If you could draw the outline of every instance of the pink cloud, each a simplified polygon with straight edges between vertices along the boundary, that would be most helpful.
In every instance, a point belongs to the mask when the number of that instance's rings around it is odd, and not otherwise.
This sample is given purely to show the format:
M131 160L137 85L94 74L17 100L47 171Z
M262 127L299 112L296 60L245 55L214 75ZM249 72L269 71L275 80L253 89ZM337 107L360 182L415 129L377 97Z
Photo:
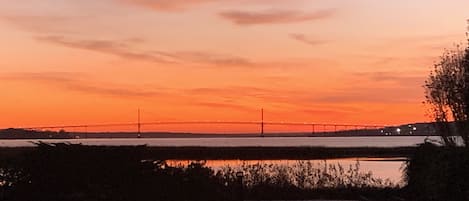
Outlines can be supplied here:
M216 66L236 66L240 67L247 66L254 66L253 62L246 58L235 56L207 52L187 51L178 51L174 52L155 50L138 50L132 46L132 42L138 42L144 40L139 38L133 38L129 40L108 40L86 39L73 39L62 36L46 36L42 37L36 37L37 40L46 42L71 48L93 51L117 56L122 58L159 63L183 63L198 64Z
M321 40L313 39L303 34L290 34L290 37L293 39L298 41L309 45L314 46L322 44L323 44L327 41Z
M145 7L155 10L162 11L176 11L186 9L187 7L191 7L197 5L212 2L216 2L216 0L119 0L128 3Z
M252 12L253 11L242 11L235 10L231 11L227 11L219 13L222 18L229 20L236 24L241 25L271 24L276 24L293 23L298 22L311 21L325 19L329 18L333 16L335 12L334 10L322 10L310 13L305 13L300 11L288 10L272 10Z

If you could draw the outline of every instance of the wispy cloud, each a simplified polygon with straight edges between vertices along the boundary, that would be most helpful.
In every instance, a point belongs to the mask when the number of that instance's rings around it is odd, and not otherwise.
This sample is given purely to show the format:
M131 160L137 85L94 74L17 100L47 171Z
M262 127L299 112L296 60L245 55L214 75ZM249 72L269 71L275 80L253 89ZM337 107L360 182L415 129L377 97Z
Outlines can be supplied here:
M248 107L244 105L231 103L221 102L198 102L194 105L205 107L212 109L216 108L218 109L222 108L220 109L240 110L249 111L255 111L259 109L255 108Z
M108 40L76 40L66 39L65 37L57 36L47 36L45 37L37 37L38 40L60 45L72 48L82 49L106 53L114 55L125 58L143 60L147 61L163 63L168 63L175 59L169 54L159 52L138 52L131 49L128 44L122 43L116 41Z
M379 71L375 72L360 72L350 73L344 87L331 88L320 96L314 97L312 101L317 102L340 103L384 103L388 104L399 103L420 103L423 99L423 88L418 86L423 86L425 78L425 74L423 72L411 71L402 71L398 72L388 71Z
M455 44L461 43L464 39L464 34L423 34L419 35L412 35L389 37L383 37L369 38L367 41L368 45L364 46L361 50L366 52L365 55L361 55L364 59L373 61L376 59L385 60L392 60L396 61L401 60L426 60L431 62L433 59L428 57L435 57L435 55L439 55L445 48L450 48ZM377 50L386 50L387 54L385 54ZM419 52L421 54L415 54L415 52Z
M228 20L238 25L246 25L269 24L279 24L300 22L326 19L331 17L335 15L335 10L322 10L310 13L306 13L302 11L288 10L275 10L253 11L248 11L233 10L229 11L220 12L219 15L223 18Z
M329 107L329 108L306 109L302 109L298 110L298 112L311 114L322 117L339 117L337 116L343 117L349 115L355 114L358 112L352 111L344 110L333 107Z
M53 15L49 16L26 16L0 16L0 20L7 21L19 29L25 30L34 34L36 40L75 49L80 49L98 52L112 55L127 59L167 64L174 63L181 63L195 65L230 66L253 66L254 62L240 56L228 55L217 53L187 50L177 51L172 51L140 49L136 47L143 42L145 42L145 38L134 37L123 39L88 39L85 34L77 34L81 31L72 25L76 17L57 16Z
M277 99L280 100L284 97L293 92L287 91L281 91L272 89L256 87L244 86L229 86L231 87L211 88L197 88L189 89L186 93L194 94L207 95L211 95L215 94L220 97L224 97L224 98L233 100L241 98L248 98L269 99L273 100Z
M362 111L362 109L343 105L345 103L356 103L357 101L366 102L374 102L378 103L377 99L370 100L365 97L360 97L360 94L368 94L367 89L355 89L358 91L353 91L337 90L336 93L315 93L314 98L311 98L311 91L294 90L286 89L277 89L243 86L229 86L231 87L209 88L195 88L183 92L195 98L198 95L205 97L216 97L211 99L211 102L201 102L200 106L226 108L250 110L258 110L257 105L250 107L246 106L246 102L259 104L260 103L266 104L271 106L275 106L275 110L282 111L296 111L305 114L314 114L322 116L335 117L342 117L348 115L356 114ZM385 103L394 103L391 99ZM380 97L380 100L385 99Z
M37 84L42 84L63 89L69 91L81 92L81 93L102 95L106 96L123 97L135 97L142 98L146 97L148 98L153 97L160 96L165 93L160 91L161 89L150 90L146 89L141 89L136 87L128 86L123 86L115 84L109 83L99 83L88 81L82 78L87 76L81 73L57 72L39 72L37 73L12 73L0 75L1 80L8 80L26 82L33 82Z
M75 33L77 30L74 28L73 23L69 23L75 18L69 16L47 15L0 15L0 20L4 21L19 29L30 32L39 33Z
M149 8L154 10L161 11L179 11L198 5L213 2L217 2L217 0L119 0L119 1L136 5Z
M420 103L422 99L423 93L421 89L413 87L401 86L390 87L386 86L381 87L379 86L357 86L353 87L346 87L338 89L332 89L329 93L324 93L311 99L312 102L323 103L370 103L385 104L408 103Z
M134 37L123 39L88 39L87 34L79 34L81 30L75 27L74 25L78 17L51 15L40 15L36 16L28 15L20 15L16 16L0 16L0 20L7 21L19 29L25 30L34 34L36 40L66 47L70 48L86 50L98 52L112 55L126 59L168 64L174 63L196 65L209 65L218 67L223 66L235 66L239 67L254 66L254 63L248 59L240 56L209 52L185 50L177 51L169 51L154 49L139 49L137 46L146 40L144 38ZM170 4L170 1L162 1ZM195 0L193 3L199 2Z
M375 82L392 82L392 83L397 85L398 86L422 86L424 83L425 77L425 73L423 72L413 72L415 71L407 72L393 72L380 71L376 72L363 72L355 73L353 74L357 80L369 80Z
M326 43L326 42L327 41L323 40L314 39L304 34L290 34L289 37L295 40L309 45L314 46L320 45Z
M179 59L182 61L205 64L211 64L217 66L253 66L256 64L255 63L246 58L236 56L219 54L213 53L204 52L186 51L178 51L170 54Z
M345 103L387 103L385 104L393 103L406 102L410 102L409 98L399 96L395 97L395 93L391 94L387 91L382 89L351 89L349 90L337 91L329 95L325 95L317 96L312 99L313 102L324 103L344 104Z
M193 51L181 51L171 52L156 50L147 50L143 51L133 47L129 42L137 41L141 41L142 39L134 38L130 40L100 40L92 39L94 40L82 39L71 39L60 36L46 36L44 37L37 37L38 40L71 48L88 50L103 53L114 55L123 58L128 59L161 63L182 63L197 64L221 66L251 66L255 64L249 60L242 57L227 55Z
M301 0L287 0L289 1L283 0L115 0L115 1L147 8L155 11L164 12L176 12L183 11L200 6L212 4L218 4L227 7L239 5L264 5L273 6L271 5L283 6L287 5L290 6L296 3L301 2Z

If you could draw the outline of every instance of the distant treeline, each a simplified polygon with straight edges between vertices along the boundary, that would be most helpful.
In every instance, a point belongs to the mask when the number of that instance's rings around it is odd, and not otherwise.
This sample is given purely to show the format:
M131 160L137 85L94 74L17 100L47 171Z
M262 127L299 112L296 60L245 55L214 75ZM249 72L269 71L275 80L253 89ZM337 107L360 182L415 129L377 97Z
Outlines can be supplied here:
M0 130L0 139L69 139L73 137L68 133L62 130L62 131L55 132L57 131L40 131L21 129L16 129L12 128L8 129Z

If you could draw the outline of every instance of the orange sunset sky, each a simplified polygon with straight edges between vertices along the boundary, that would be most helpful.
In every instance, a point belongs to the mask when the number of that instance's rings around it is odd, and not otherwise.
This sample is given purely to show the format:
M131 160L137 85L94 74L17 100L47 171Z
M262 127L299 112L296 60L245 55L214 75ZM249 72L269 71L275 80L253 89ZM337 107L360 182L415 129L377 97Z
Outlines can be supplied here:
M446 48L465 41L466 21L469 17L469 0L200 0L0 0L0 88L1 92L0 113L0 127L14 127L98 123L131 122L136 121L137 108L142 108L142 121L173 121L196 120L255 121L260 120L260 107L265 109L265 120L272 121L312 122L322 123L395 124L430 120L422 103L424 96L423 83L432 65Z

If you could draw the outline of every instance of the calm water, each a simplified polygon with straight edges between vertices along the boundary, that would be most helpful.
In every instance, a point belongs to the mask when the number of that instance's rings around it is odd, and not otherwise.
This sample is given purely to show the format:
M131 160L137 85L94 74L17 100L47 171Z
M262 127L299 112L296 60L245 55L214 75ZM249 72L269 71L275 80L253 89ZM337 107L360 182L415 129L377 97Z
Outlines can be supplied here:
M129 145L167 146L193 146L216 147L238 147L261 146L281 147L285 146L290 147L320 146L329 147L387 147L410 146L414 146L420 143L423 143L426 137L418 136L381 136L379 137L281 137L247 138L146 138L134 139L130 138L112 139L77 139L55 140L0 140L0 147L23 147L34 146L33 142L38 142L40 141L50 143L64 142L87 145L106 145L110 146ZM438 137L431 137L430 139L438 140Z

